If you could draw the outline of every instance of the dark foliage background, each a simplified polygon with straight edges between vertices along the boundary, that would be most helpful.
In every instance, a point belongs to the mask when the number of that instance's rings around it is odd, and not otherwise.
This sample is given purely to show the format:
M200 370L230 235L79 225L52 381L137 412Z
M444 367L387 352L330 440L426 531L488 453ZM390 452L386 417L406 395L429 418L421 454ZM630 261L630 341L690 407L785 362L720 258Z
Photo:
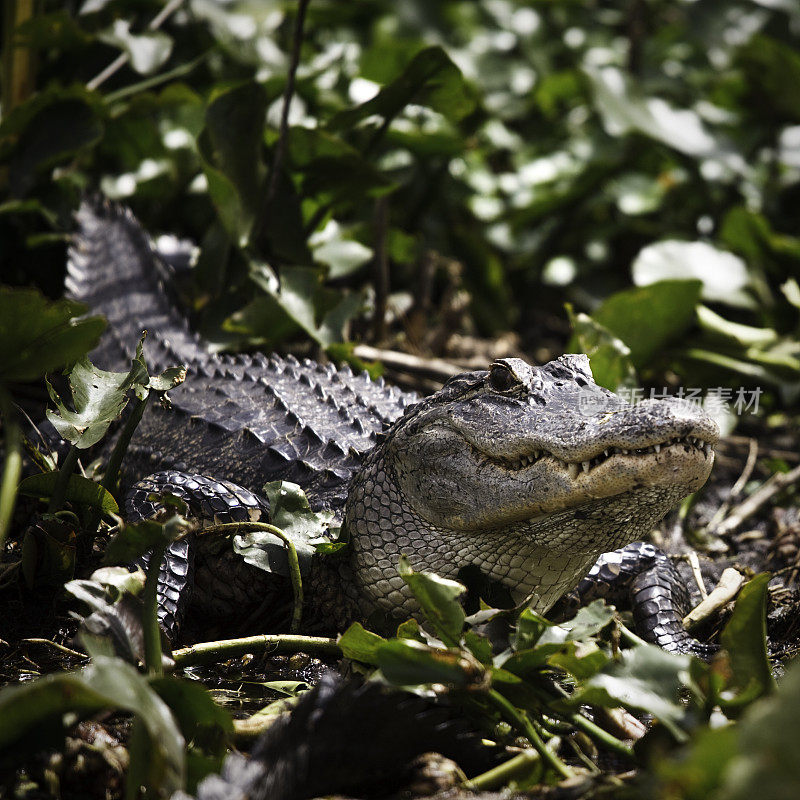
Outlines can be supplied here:
M768 402L795 402L800 382L798 326L800 241L795 235L800 166L800 55L795 51L800 9L795 2L628 0L624 2L413 2L190 2L47 2L27 21L23 3L6 5L3 115L0 127L0 268L5 282L38 285L58 296L72 214L84 192L97 190L132 207L149 230L188 237L200 247L183 289L205 335L223 345L270 348L308 338L340 358L353 354L339 342L363 339L425 354L455 356L451 332L488 337L513 329L527 354L544 359L568 345L566 302L587 313L570 347L590 351L600 381L613 387L635 382L633 368L649 380L708 386L764 386ZM293 55L298 59L285 137L279 133ZM111 74L103 72L122 52L128 61Z

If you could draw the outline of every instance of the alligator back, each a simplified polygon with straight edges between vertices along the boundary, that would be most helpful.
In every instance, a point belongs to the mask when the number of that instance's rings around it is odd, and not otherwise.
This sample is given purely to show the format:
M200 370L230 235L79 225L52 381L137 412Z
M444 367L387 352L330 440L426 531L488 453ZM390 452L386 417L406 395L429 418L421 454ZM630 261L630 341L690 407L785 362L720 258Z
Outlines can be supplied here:
M68 294L108 317L109 327L91 358L105 369L126 369L142 330L149 330L144 353L153 370L184 363L188 369L186 383L170 392L171 410L152 403L135 434L128 456L129 480L163 469L178 469L230 480L258 492L268 480L288 479L305 487L313 506L341 508L349 479L380 434L417 397L371 380L366 373L354 375L350 368L281 356L210 354L171 302L167 284L169 272L153 250L149 239L130 212L113 206L83 204L78 215L79 226L69 258L67 284Z

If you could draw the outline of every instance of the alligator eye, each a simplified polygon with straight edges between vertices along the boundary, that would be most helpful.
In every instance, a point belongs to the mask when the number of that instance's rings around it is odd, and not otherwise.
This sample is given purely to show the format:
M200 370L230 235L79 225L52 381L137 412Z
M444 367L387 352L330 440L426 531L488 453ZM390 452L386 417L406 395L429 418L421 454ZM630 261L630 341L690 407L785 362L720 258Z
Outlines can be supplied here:
M501 392L507 392L519 384L519 381L512 371L502 364L496 364L491 367L489 375L489 384L492 389Z

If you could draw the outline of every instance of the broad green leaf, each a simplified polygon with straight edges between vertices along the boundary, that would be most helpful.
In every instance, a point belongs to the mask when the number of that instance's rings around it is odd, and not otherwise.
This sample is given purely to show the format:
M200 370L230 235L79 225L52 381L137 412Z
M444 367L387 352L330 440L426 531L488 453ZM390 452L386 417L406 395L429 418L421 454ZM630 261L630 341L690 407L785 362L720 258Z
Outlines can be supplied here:
M54 517L45 517L41 522L28 527L23 538L21 568L28 588L32 589L40 587L60 587L75 574L77 533L73 525Z
M435 632L447 646L458 645L464 625L465 612L458 598L465 592L465 587L459 583L428 572L415 572L405 556L401 556L398 569L401 576L413 593L426 618L431 624Z
M0 151L14 148L8 164L8 183L15 197L25 197L40 183L50 180L50 173L54 167L97 144L104 132L103 112L96 99L82 89L51 89L33 97L7 117L0 126ZM3 147L3 140L14 144Z
M702 284L702 298L707 301L720 302L739 307L753 307L755 303L753 296L746 290L752 285L746 264L737 256L701 241L694 242L671 240L664 240L641 249L633 262L632 269L634 283L638 286L645 286L665 280L700 280Z
M338 643L345 657L368 664L377 665L378 661L378 651L380 647L386 640L378 635L367 630L359 623L354 623L338 638Z
M256 220L263 205L267 170L262 155L262 139L268 98L262 86L254 81L214 92L206 112L206 125L198 141L211 198L223 223L235 242L242 246L248 243Z
M573 332L567 347L568 352L582 352L589 356L593 376L597 384L613 391L636 385L636 373L630 357L630 348L623 342L604 327L582 312L575 313L570 304L565 304Z
M360 267L370 261L373 256L373 251L369 248L354 240L341 238L336 238L325 241L316 247L312 247L315 261L328 266L328 278L333 279L344 277L354 272Z
M32 381L63 366L73 363L96 345L106 325L102 317L75 319L87 310L84 305L68 300L50 301L35 289L0 287L0 381Z
M316 268L287 266L282 268L278 286L260 281L259 285L271 294L266 297L257 299L240 312L226 320L225 328L232 331L261 334L268 339L275 335L275 329L285 336L298 326L304 330L324 348L343 341L345 326L361 309L364 303L362 294L353 292L346 293L322 287L320 272Z
M637 131L681 152L696 157L722 155L725 149L708 131L696 111L689 109L677 109L661 98L641 96L634 85L620 69L610 66L602 68L586 67L585 71L590 81L595 97L595 103L602 116L607 131L615 137L633 130Z
M685 332L692 324L702 285L699 280L665 280L645 286L624 290L609 297L592 315L592 319L623 341L630 348L630 358L635 368L641 369L649 365L653 358L669 343Z
M149 31L139 34L131 34L130 29L130 21L123 19L116 19L110 28L98 33L98 39L107 44L118 47L128 55L131 67L138 73L146 75L152 74L167 61L171 53L173 43L171 38L161 31Z
M670 654L653 645L640 645L620 652L618 658L588 680L570 696L569 704L576 707L583 703L614 707L619 706L652 714L668 728L675 738L681 741L686 739L686 735L680 726L686 711L678 698L688 676L690 657Z
M512 641L512 646L515 651L524 650L529 648L535 645L546 630L554 624L530 609L526 608L519 616Z
M573 618L556 626L552 626L545 630L540 641L547 641L556 627L565 631L564 641L585 641L596 635L614 621L614 610L601 600L595 600L587 606L580 608Z
M108 565L124 565L130 563L140 556L159 545L173 541L182 533L190 528L190 523L179 515L175 514L164 523L149 519L143 520L136 523L123 525L107 544L103 557L103 564Z
M151 679L150 686L170 709L187 744L187 791L195 792L197 783L207 775L220 772L233 732L233 723L229 713L216 703L206 689L198 683L170 676Z
M149 686L146 679L133 667L118 659L98 656L91 665L80 671L52 674L18 686L7 687L0 691L0 760L6 769L16 769L26 756L50 747L58 747L65 734L65 720L74 714L80 720L104 710L123 710L135 714L146 730L152 757L151 774L157 781L158 791L168 796L184 787L186 773L185 742L168 707Z
M743 68L750 91L750 102L763 113L766 112L783 121L795 123L800 122L800 100L791 92L786 92L786 86L800 80L800 57L794 47L766 34L759 34L752 37L747 44L738 51L736 58L739 66Z
M119 509L115 499L107 490L94 481L73 473L69 478L65 498L72 503L87 506L100 510L105 513L117 514ZM23 480L18 487L18 492L23 495L37 497L48 498L52 495L59 475L59 471L31 475Z
M738 595L733 613L721 635L722 646L729 652L732 671L732 683L748 701L773 690L775 685L767 652L766 635L766 609L768 585L771 576L767 573L761 573L746 584Z
M441 683L461 688L466 688L483 682L484 678L483 668L475 661L469 660L457 651L431 647L411 639L394 639L385 642L377 648L377 662L382 674L392 683L402 686L410 686L422 684Z
M800 761L797 757L797 743L800 739L800 662L796 661L789 666L774 695L763 698L748 708L738 724L738 745L735 749L735 756L725 770L721 787L716 797L732 800L750 800L754 798L794 798L800 790Z
M112 423L120 416L128 402L127 391L132 388L142 391L147 385L149 378L142 354L143 337L138 344L136 356L131 363L131 368L128 373L104 371L96 367L85 357L76 362L69 373L72 411L62 400L48 381L47 385L51 400L55 403L57 411L47 410L47 417L62 437L80 449L91 447L103 437Z
M294 545L302 573L307 574L317 550L317 545L330 543L330 526L334 516L331 510L312 511L305 494L298 485L284 481L274 481L263 487L270 506L270 523L281 530ZM265 531L253 531L233 536L234 550L248 563L265 571L289 577L290 573L285 544L281 538Z
M416 54L400 75L380 90L374 98L356 107L339 112L328 123L329 131L349 130L368 117L378 115L388 121L397 116L404 107L410 103L426 105L454 121L460 121L475 108L475 99L458 69L441 47L433 46L422 50Z

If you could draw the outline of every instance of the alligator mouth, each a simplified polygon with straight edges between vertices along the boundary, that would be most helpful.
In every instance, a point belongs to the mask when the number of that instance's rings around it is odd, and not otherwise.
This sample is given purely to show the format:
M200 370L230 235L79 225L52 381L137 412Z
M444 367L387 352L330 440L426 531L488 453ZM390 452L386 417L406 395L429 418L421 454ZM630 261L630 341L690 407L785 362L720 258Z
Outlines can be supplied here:
M635 457L659 454L665 448L684 447L688 453L696 455L702 454L706 460L712 453L712 444L697 436L675 437L660 443L640 448L609 447L590 459L581 461L566 461L545 450L535 450L527 454L512 458L497 458L483 453L479 455L495 464L508 470L517 471L523 470L544 459L550 459L563 467L572 479L577 479L580 474L589 473L596 467L613 458L621 456Z

